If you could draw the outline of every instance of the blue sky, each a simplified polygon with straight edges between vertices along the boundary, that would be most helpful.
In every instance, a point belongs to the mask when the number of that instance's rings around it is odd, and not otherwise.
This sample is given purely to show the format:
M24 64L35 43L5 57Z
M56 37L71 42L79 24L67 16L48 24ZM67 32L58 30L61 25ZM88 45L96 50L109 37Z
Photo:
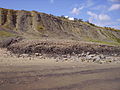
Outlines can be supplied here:
M5 8L11 9L24 10L35 10L37 11L46 13L51 14L58 16L60 16L62 15L77 18L83 19L85 21L89 20L89 22L93 23L100 26L106 26L120 29L120 0L0 0L0 7Z

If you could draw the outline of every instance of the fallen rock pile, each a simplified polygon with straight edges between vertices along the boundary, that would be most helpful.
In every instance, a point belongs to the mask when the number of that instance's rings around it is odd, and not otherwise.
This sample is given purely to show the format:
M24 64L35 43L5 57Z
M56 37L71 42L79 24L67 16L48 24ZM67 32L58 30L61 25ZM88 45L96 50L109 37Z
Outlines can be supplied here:
M13 44L18 42L24 39L22 38L24 37L15 36L17 37L9 37L1 41L0 42L0 47L2 48L6 48Z
M25 58L29 58L30 60L34 58L42 59L49 58L55 59L58 63L58 61L66 61L73 60L71 61L93 62L102 63L116 61L120 61L120 47L118 46L98 45L100 44L77 43L65 42L55 42L49 41L51 42L45 41L27 41L23 40L20 38L14 38L16 39L11 39L10 42L5 44L5 48L6 47L8 51L15 54L18 59L20 57Z
M40 59L41 60L46 59L50 60L48 59L52 60L55 60L56 62L63 61L61 62L68 61L83 62L89 62L102 64L105 63L112 63L112 62L116 63L120 63L120 57L108 56L101 54L88 54L89 52L85 53L79 54L71 54L73 55L68 54L64 55L52 54L44 54L36 53L29 55L31 54L15 54L16 57L19 58L28 58L29 60ZM14 55L10 55L13 56L14 56Z
M71 54L69 55L78 54L82 54L83 52L87 54L88 54L88 52L93 55L94 54L100 54L112 56L120 56L120 46L112 46L104 45L94 44L78 43L74 43L68 42L70 43L66 42L68 43L64 42L59 42L55 43L57 42L39 41L34 42L34 41L29 42L22 40L24 41L21 41L17 43L12 44L7 47L8 50L16 54L32 54L36 53L47 54L55 54L62 55ZM89 56L88 58L89 58L93 56Z

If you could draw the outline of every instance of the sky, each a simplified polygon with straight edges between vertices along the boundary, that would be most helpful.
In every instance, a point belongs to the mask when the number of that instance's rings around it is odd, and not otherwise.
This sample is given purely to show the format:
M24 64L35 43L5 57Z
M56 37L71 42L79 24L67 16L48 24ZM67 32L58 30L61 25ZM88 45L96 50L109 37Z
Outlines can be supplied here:
M33 10L46 13L48 14L52 14L56 16L62 16L62 15L71 17L81 19L83 19L83 21L88 21L99 26L110 27L117 28L115 29L120 29L120 0L0 0L0 7L3 8L19 10L27 10L31 11Z

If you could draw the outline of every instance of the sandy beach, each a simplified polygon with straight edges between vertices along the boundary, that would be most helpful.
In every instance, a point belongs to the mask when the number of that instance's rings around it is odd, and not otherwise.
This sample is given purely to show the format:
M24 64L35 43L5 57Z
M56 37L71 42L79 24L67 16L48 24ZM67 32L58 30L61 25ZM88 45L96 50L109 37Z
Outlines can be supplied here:
M29 58L21 58L23 57L17 58L13 56L11 57L6 56L6 51L5 49L1 49L0 60L0 90L120 90L120 64L118 63L103 64L91 63L83 62L79 61L61 61L57 62L53 59L40 59L36 58L29 60Z

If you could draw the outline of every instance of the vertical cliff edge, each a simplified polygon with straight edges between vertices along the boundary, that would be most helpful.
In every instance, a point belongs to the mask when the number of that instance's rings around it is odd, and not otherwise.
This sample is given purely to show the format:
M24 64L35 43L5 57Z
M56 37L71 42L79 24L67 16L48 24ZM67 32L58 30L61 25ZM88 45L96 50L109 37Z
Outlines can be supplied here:
M120 31L118 30L109 30L102 27L95 26L85 22L81 21L72 20L68 20L68 19L51 15L43 13L41 13L34 11L16 10L15 10L0 8L0 37L8 37L13 35L17 36L21 36L31 38L35 37L42 38L42 37L47 38L52 38L65 39L80 40L85 41L100 42L105 43L103 42L110 43L120 43Z

